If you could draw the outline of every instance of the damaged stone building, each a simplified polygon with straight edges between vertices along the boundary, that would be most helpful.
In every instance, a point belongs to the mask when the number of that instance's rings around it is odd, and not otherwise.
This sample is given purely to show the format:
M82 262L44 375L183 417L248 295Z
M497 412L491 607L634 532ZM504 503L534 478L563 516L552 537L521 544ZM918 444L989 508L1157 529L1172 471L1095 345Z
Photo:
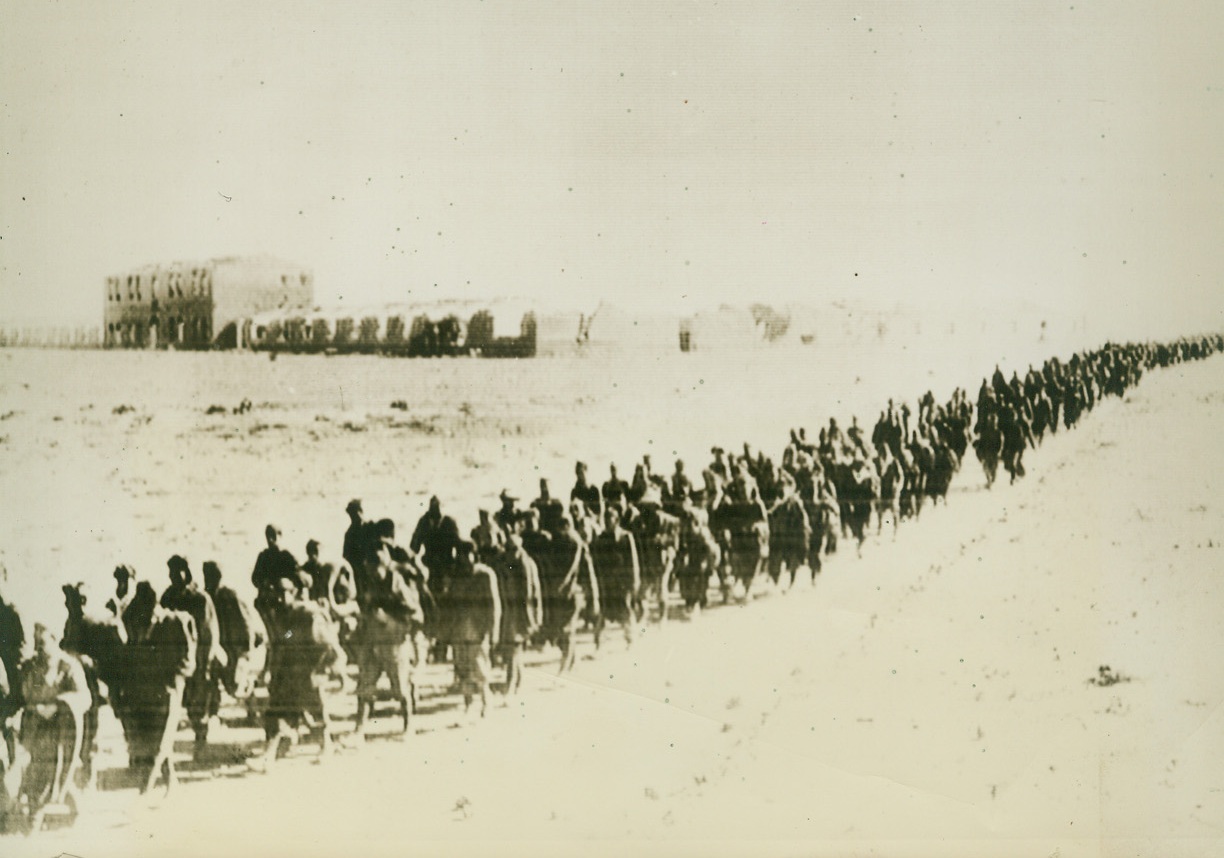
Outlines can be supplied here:
M314 299L313 273L305 267L266 256L240 257L231 255L200 262L180 262L150 265L105 278L104 344L110 348L171 348L194 349L246 347L241 321L256 314L272 310L311 307Z

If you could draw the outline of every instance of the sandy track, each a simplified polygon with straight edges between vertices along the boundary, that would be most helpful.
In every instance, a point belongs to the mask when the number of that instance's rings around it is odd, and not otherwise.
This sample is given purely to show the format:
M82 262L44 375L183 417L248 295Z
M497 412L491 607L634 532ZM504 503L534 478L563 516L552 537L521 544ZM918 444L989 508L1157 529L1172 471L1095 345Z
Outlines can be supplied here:
M428 732L403 742L376 742L319 766L294 758L272 774L190 784L163 806L150 808L130 797L64 831L16 845L29 854L261 853L266 854L439 854L447 846L457 854L626 853L608 837L644 841L638 853L1029 855L1211 855L1224 848L1224 673L1212 655L1224 650L1222 457L1216 436L1224 417L1224 362L1218 358L1150 374L1126 402L1111 401L1033 455L1027 481L954 495L951 507L926 511L921 524L869 545L861 562L844 555L828 566L819 584L647 632L630 653L620 643L564 680L532 671L524 699L475 726L447 730L454 713L438 714ZM1131 680L1105 688L1088 683L1105 664Z

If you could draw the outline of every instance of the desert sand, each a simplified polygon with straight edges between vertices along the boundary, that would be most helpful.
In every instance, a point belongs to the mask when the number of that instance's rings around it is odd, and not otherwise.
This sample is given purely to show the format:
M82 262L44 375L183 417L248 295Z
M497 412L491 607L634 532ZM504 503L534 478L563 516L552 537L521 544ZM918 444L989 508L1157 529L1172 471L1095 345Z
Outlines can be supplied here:
M94 796L74 828L2 843L6 855L268 854L1212 855L1224 849L1224 673L1214 659L1224 648L1224 475L1224 359L1151 371L1123 401L1111 400L1028 456L1029 477L987 492L974 459L967 459L947 505L868 543L860 560L844 547L815 582L669 624L649 627L629 652L617 638L562 679L547 661L529 670L522 697L478 723L444 698L445 668L430 675L436 695L405 741L377 740L317 763L304 751L265 775L234 766L187 782L166 800L114 789ZM870 423L888 395L912 399L929 386L941 397L993 368L951 361L857 367L831 362L803 377L804 397L775 355L719 364L610 360L576 372L554 363L406 362L315 358L5 351L0 466L7 506L1 539L12 599L56 616L58 583L71 577L105 585L114 562L130 562L161 586L169 553L219 560L244 585L266 520L281 522L292 549L315 534L336 554L350 495L408 527L432 490L466 527L504 484L526 494L537 472L567 492L573 457L581 455L600 479L613 456L625 467L644 450L666 465L676 452L700 464L709 446L747 440L776 455L791 424L814 428L830 416ZM246 415L204 413L210 404L235 405L245 395L256 407ZM1102 665L1123 682L1097 686ZM399 397L412 404L405 413L386 406Z

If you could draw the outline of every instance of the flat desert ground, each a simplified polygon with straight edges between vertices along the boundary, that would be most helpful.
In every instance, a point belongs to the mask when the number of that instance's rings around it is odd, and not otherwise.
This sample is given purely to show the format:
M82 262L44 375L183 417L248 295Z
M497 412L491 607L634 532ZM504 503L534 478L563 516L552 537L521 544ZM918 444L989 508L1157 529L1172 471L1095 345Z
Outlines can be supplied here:
M614 633L604 651L561 679L547 660L529 670L522 696L481 720L465 717L445 691L445 667L430 668L425 710L403 741L375 739L319 763L299 752L265 775L234 765L192 777L167 798L142 798L126 788L93 794L74 827L0 843L4 855L411 854L1206 856L1224 854L1224 451L1224 357L1152 371L1123 400L1111 399L1027 456L1028 478L987 492L975 460L967 458L947 504L866 545L861 560L845 545L817 581L662 626L650 625L629 651ZM939 398L993 370L984 352L932 361L768 354L511 362L22 351L0 351L0 477L5 499L0 555L10 574L5 597L59 621L59 583L76 579L105 587L114 564L127 561L161 587L169 554L219 561L231 580L245 587L265 523L278 522L295 552L312 536L337 555L350 496L409 529L431 492L468 528L504 485L529 498L540 475L567 494L574 458L586 459L599 480L613 458L626 470L645 451L664 469L680 454L698 471L712 446L750 442L777 456L792 425L814 430L831 416L870 425L888 397L912 400L930 386ZM210 404L231 408L246 396L255 407L247 414L206 414ZM1092 684L1103 665L1124 682Z

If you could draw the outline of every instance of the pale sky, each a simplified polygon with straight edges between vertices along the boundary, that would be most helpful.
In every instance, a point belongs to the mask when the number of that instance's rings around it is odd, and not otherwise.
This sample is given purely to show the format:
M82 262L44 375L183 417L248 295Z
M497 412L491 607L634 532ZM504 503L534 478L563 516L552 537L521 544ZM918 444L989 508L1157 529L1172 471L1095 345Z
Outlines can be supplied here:
M919 3L753 2L534 3L530 2L17 2L1 0L0 320L100 320L104 277L147 262L266 252L313 267L320 302L509 295L708 302L714 300L820 301L852 293L871 300L994 302L1022 297L1056 313L1079 314L1094 306L1122 321L1164 322L1195 332L1224 326L1224 5L1206 2Z

